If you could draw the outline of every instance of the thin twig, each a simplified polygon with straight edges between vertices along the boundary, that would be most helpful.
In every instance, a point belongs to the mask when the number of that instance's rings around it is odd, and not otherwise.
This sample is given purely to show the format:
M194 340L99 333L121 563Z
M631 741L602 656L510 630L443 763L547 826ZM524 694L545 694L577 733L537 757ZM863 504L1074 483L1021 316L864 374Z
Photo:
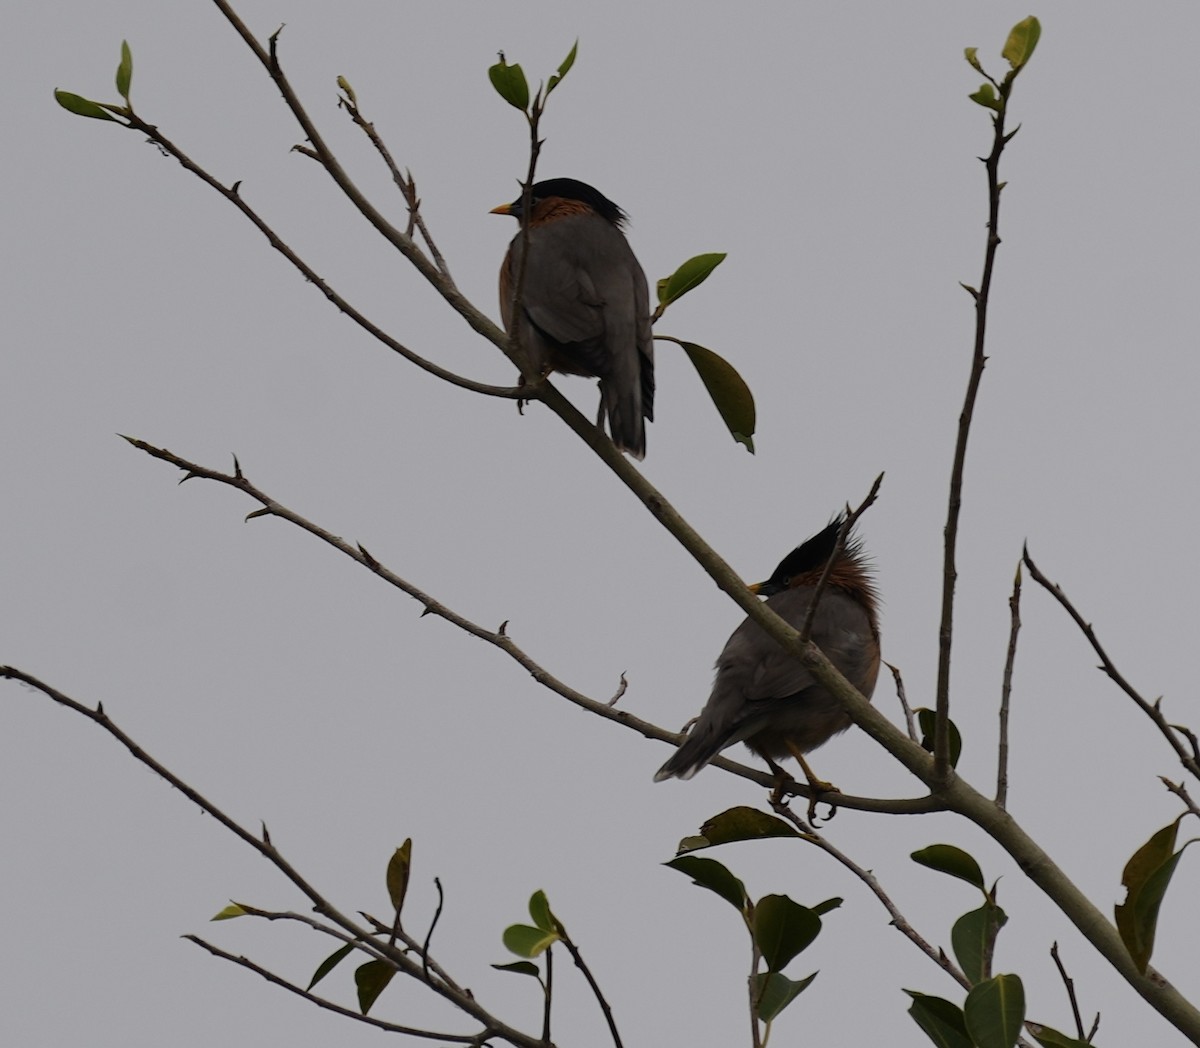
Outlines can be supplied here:
M364 132L386 165L409 208L409 227L406 231L407 236L412 237L414 228L419 232L428 247L432 258L442 276L453 286L453 280L445 260L428 230L420 211L420 201L411 172L402 173L393 159L391 153L372 123L362 116L357 100L352 91L348 91L345 85L339 103L347 112L356 126Z
M1176 783L1165 777L1160 776L1160 780L1169 791L1179 797L1189 811L1195 815L1200 816L1200 808L1191 797L1184 782Z
M613 1012L590 969L584 961L578 947L568 935L563 927L559 924L558 930L561 940L571 956L576 966L584 976L595 997L607 1023L615 1048L623 1048L621 1039L617 1029Z
M786 801L772 801L772 806L776 813L794 825L804 840L828 854L864 883L889 914L892 925L926 956L967 990L971 989L971 983L964 973L951 961L944 951L933 947L911 924L899 909L872 872L862 867L815 829L810 823L794 812Z
M516 387L499 386L478 382L450 371L414 352L371 321L338 292L290 247L241 195L239 182L226 186L201 167L155 127L136 116L130 116L128 126L141 132L189 171L231 203L262 233L272 247L282 255L341 312L385 346L427 372L455 386L484 395L508 399L528 398L528 392Z
M1022 581L1020 564L1018 564L1014 579L1013 589L1009 599L1011 623L1009 640L1002 681L1002 689L999 718L998 762L996 804L1001 809L1006 808L1008 781L1009 735L1009 714L1012 678L1017 648L1018 635L1021 627L1020 602Z
M545 980L543 984L544 995L543 1012L543 1026L542 1041L549 1046L551 1042L551 1025L553 978L553 946L545 950Z
M179 791L190 801L263 856L312 902L314 911L341 928L364 949L370 939L370 932L343 914L312 886L283 856L265 835L261 838L248 831L195 789L151 756L109 718L100 703L95 709L85 706L29 674L10 666L0 666L0 676L20 681L38 690L57 703L87 718L111 735L137 760ZM478 1021L490 1031L520 1048L546 1048L539 1041L499 1021L470 995L451 981L426 983L432 990ZM422 968L400 949L383 942L374 942L371 947L385 961L412 978L422 979Z
M881 472L876 478L868 494L858 508L852 511L847 504L845 517L836 537L834 549L825 564L821 575L817 583L799 634L801 643L808 643L819 602L835 565L844 550L847 539L856 522L876 500L884 476Z
M1086 1037L1076 995L1073 981L1069 976L1062 961L1059 953L1057 940L1052 945L1050 953L1062 979L1067 993L1077 1032L1080 1039Z
M940 624L934 750L934 775L936 783L943 783L951 774L949 732L950 671L955 589L957 578L956 553L967 447L977 397L986 361L985 348L988 309L996 251L1000 243L998 222L1001 190L998 174L1000 157L1009 138L1003 130L1012 81L1009 77L999 87L1000 104L993 116L994 133L992 151L984 161L987 175L989 212L984 265L979 290L970 289L975 301L976 319L971 369L958 426L950 484L944 540L942 608Z
M1200 778L1200 763L1193 747L1185 746L1179 737L1181 729L1169 723L1161 710L1161 699L1152 703L1145 699L1121 674L1100 643L1091 625L1082 616L1060 586L1050 581L1037 567L1026 548L1023 554L1023 561L1035 580L1058 601L1078 627L1101 662L1100 668L1151 720L1178 756L1182 765L1196 778Z
M371 571L386 582L417 600L423 607L423 613L440 617L465 632L498 648L523 668L542 686L593 714L631 729L648 738L678 746L682 736L576 691L554 676L522 650L504 630L492 631L465 618L386 567L361 545L353 545L278 502L252 484L237 466L233 475L213 470L136 438L124 437L133 446L184 471L184 480L195 478L206 479L237 488L262 506L246 517L273 516L291 523L336 549ZM824 794L825 799L846 808L900 814L920 814L944 809L939 801L929 797L886 799ZM773 787L777 780L767 772L719 756L711 764L763 786ZM801 795L808 796L807 787L796 786ZM756 607L760 602L747 591L750 600Z
M920 737L917 727L915 715L907 700L905 687L899 667L885 661L884 665L889 669L893 676L897 697L902 709L905 718L909 739L915 743L919 743Z
M423 970L426 981L430 982L430 947L433 934L442 913L444 904L444 895L442 885L439 878L435 876L434 881L438 897L438 902L423 944L421 952Z
M387 1022L339 1005L327 999L314 994L258 965L244 956L234 955L192 934L185 934L183 938L203 948L212 955L248 969L273 984L281 987L324 1009L388 1032L428 1039L448 1041L453 1043L476 1044L484 1037L493 1035L495 1031L487 1030L481 1035L452 1034L409 1027Z

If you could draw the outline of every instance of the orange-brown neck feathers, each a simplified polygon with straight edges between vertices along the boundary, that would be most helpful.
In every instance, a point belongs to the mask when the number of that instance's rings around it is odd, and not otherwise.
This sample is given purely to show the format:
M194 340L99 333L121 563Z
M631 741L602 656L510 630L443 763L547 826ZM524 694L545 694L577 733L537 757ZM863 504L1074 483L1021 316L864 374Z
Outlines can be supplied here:
M532 227L573 215L594 214L594 209L583 201L558 197L549 197L535 202L532 211L530 225Z

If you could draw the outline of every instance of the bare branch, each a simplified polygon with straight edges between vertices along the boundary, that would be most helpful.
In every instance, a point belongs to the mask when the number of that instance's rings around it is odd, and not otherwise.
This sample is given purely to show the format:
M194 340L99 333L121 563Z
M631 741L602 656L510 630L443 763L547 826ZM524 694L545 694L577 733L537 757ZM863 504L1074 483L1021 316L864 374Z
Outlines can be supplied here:
M255 486L241 473L231 475L210 469L136 438L124 437L133 446L184 471L187 477L212 480L235 488L261 504L262 509L248 516L274 516L293 524L343 553L388 583L417 600L423 607L422 615L436 615L467 633L500 649L524 669L542 686L591 713L635 731L647 738L679 746L681 736L571 688L530 657L511 638L504 627L494 632L460 615L383 565L361 545L353 545L276 501ZM938 800L926 797L906 799L883 799L838 794L823 795L823 799L847 808L898 814L919 814L945 809ZM771 789L776 783L774 776L720 756L711 764ZM623 456L601 435L618 459L624 463ZM808 797L808 787L796 786L794 790ZM747 589L746 593L753 606L761 604Z
M776 813L794 825L804 840L828 854L865 884L887 911L891 919L890 923L926 956L968 991L972 985L963 972L949 959L944 950L934 948L910 923L884 889L876 876L869 870L865 869L829 841L812 824L795 813L787 802L772 800L772 806Z
M1161 700L1152 703L1143 697L1120 673L1100 643L1091 625L1082 616L1060 586L1050 581L1037 567L1026 548L1023 554L1023 561L1035 580L1058 601L1078 627L1100 660L1100 668L1150 719L1175 752L1184 768L1196 778L1200 778L1200 762L1197 758L1195 746L1185 746L1179 735L1190 734L1189 730L1170 724L1161 711Z
M260 966L243 956L236 956L194 935L186 934L183 938L201 947L214 956L243 967L259 975L272 984L279 986L320 1007L342 1016L388 1032L397 1033L420 1038L445 1041L450 1043L477 1044L498 1032L487 1028L479 1034L453 1034L403 1026L375 1018L342 1006L308 991Z
M584 976L596 999L607 1023L615 1048L624 1048L615 1023L615 1018L610 1007L590 969L585 963L577 946L569 936L560 924L557 929L564 945L570 954L576 966Z
M1007 806L1009 737L1008 726L1012 678L1017 648L1017 641L1020 628L1021 567L1018 562L1012 592L1009 599L1011 623L1008 647L1002 682L1002 690L999 717L998 762L996 804L1001 810Z
M838 533L833 551L827 560L814 590L812 599L799 632L800 643L805 644L809 642L813 624L820 600L834 566L844 550L847 537L857 521L876 500L884 476L881 472L876 478L868 494L858 508L852 511L847 504L845 517Z
M905 687L899 667L887 662L883 662L892 674L894 681L898 700L904 713L909 739L915 743L919 743L920 737L917 729L916 720L912 709L907 700Z
M959 419L951 477L944 538L942 610L939 632L939 648L934 749L935 782L944 782L951 772L949 756L950 672L955 590L957 580L956 553L967 447L977 397L986 363L985 348L987 317L995 258L1000 241L998 224L1001 186L998 176L1000 157L1009 138L1004 131L1007 102L1013 80L1007 78L1000 87L1000 105L993 117L994 131L992 151L984 162L987 175L989 212L983 273L978 291L972 290L976 312L976 319L972 363L962 410Z
M1057 940L1052 945L1050 953L1062 979L1067 993L1078 1037L1082 1039L1086 1038L1086 1033L1084 1029L1076 995L1073 981L1069 976L1060 957ZM1097 1015L1097 1024L1100 1019Z

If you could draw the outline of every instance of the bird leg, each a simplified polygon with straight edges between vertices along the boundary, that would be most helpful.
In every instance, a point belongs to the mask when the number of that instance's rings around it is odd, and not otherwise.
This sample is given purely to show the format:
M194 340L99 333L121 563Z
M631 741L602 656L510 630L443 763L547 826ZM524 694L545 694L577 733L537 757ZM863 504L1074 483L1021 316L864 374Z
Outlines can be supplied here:
M841 793L840 789L831 783L817 778L808 763L802 751L789 740L786 744L789 751L799 764L805 775L810 791L808 814L810 821L816 821L816 802L825 794L834 793ZM836 806L831 804L828 818L832 818L837 812Z

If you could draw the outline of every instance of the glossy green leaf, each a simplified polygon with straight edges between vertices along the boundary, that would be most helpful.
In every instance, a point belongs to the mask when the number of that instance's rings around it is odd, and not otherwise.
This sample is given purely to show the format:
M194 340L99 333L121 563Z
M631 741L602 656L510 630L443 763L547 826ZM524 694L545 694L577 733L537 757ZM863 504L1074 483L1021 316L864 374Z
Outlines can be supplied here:
M1028 1021L1026 1028L1038 1043L1045 1048L1094 1048L1087 1041L1066 1035L1053 1028Z
M982 106L998 112L1002 109L1002 103L997 96L991 83L983 83L977 91L969 95L969 98Z
M310 990L335 968L343 959L351 953L354 947L348 943L336 950L325 959L321 963L315 971L306 990Z
M393 977L395 970L390 964L381 960L370 960L355 970L355 980L359 1005L361 1014L366 1015Z
M1002 52L1002 56L1009 62L1015 72L1019 71L1030 59L1040 38L1041 28L1037 17L1030 16L1013 26Z
M705 253L691 258L678 267L670 277L658 282L658 295L660 304L664 306L676 301L705 281L719 264L727 257L726 253Z
M727 810L706 821L700 829L700 835L683 838L676 853L681 854L709 847L733 842L780 837L800 837L798 831L778 817L747 806L739 806Z
M723 358L711 350L694 343L681 341L682 346L703 382L713 402L735 441L744 445L750 452L754 452L753 437L756 426L756 410L753 394L738 372Z
M403 844L397 849L389 861L386 873L386 885L394 912L398 915L401 911L410 880L412 842L411 838L407 838Z
M528 110L530 98L529 87L520 64L508 65L502 54L499 62L491 66L488 71L489 78L495 90L506 102L524 112Z
M809 946L821 930L821 918L809 908L795 902L785 895L768 895L759 900L754 908L752 932L756 944L770 972L779 972L797 955Z
M544 891L538 890L531 897L529 903L529 913L536 927L545 932L557 934L560 926L550 909L547 898Z
M686 855L677 857L663 865L679 871L690 877L698 885L714 892L726 900L743 914L747 911L748 897L743 883L718 861L708 858Z
M922 735L920 745L930 753L934 751L934 743L936 719L936 710L923 707L915 710ZM951 767L956 767L962 752L962 740L960 732L951 718L948 727L949 756Z
M506 949L520 957L531 958L539 955L560 939L559 935L555 932L525 925L512 925L505 929L502 939Z
M1020 1035L1025 1013L1025 1004L1023 986L1019 977L1012 974L1001 974L976 985L968 993L964 1007L964 1017L968 1033L978 1048L1013 1048Z
M109 120L115 120L110 114L97 103L71 92L55 89L54 94L56 101L66 110L77 115L96 119Z
M128 102L129 98L133 68L131 52L127 41L122 41L120 61L115 74L115 83L118 94Z
M490 966L497 970L511 972L534 977L540 979L540 971L536 965L529 961L519 961L506 964L494 964Z
M954 924L951 934L951 945L959 965L972 984L980 983L990 975L989 969L997 932L1007 921L1007 916L1001 908L990 902L985 902L982 906L961 916Z
M247 911L240 905L235 903L231 903L220 911L209 920L212 921L219 921L231 919L246 915Z
M987 75L978 59L977 54L978 48L974 47L966 47L964 51L965 58L972 67L982 75Z
M759 1019L765 1023L771 1022L805 989L811 984L818 973L813 973L803 979L796 981L790 979L778 972L768 972L755 974L753 982Z
M1126 890L1125 902L1115 906L1115 921L1118 931L1138 970L1144 973L1152 955L1160 905L1184 849L1174 850L1181 815L1169 825L1159 830L1133 854L1123 870L1122 883Z
M934 1044L942 1048L975 1048L967 1032L962 1009L948 1000L909 990L905 990L913 1000L908 1013Z
M934 844L911 854L911 858L919 864L965 881L985 892L985 885L982 872L976 860L961 848L946 844Z
M550 77L547 84L546 93L547 97L568 73L573 65L577 56L578 40L576 40L566 58L558 68L557 72Z

